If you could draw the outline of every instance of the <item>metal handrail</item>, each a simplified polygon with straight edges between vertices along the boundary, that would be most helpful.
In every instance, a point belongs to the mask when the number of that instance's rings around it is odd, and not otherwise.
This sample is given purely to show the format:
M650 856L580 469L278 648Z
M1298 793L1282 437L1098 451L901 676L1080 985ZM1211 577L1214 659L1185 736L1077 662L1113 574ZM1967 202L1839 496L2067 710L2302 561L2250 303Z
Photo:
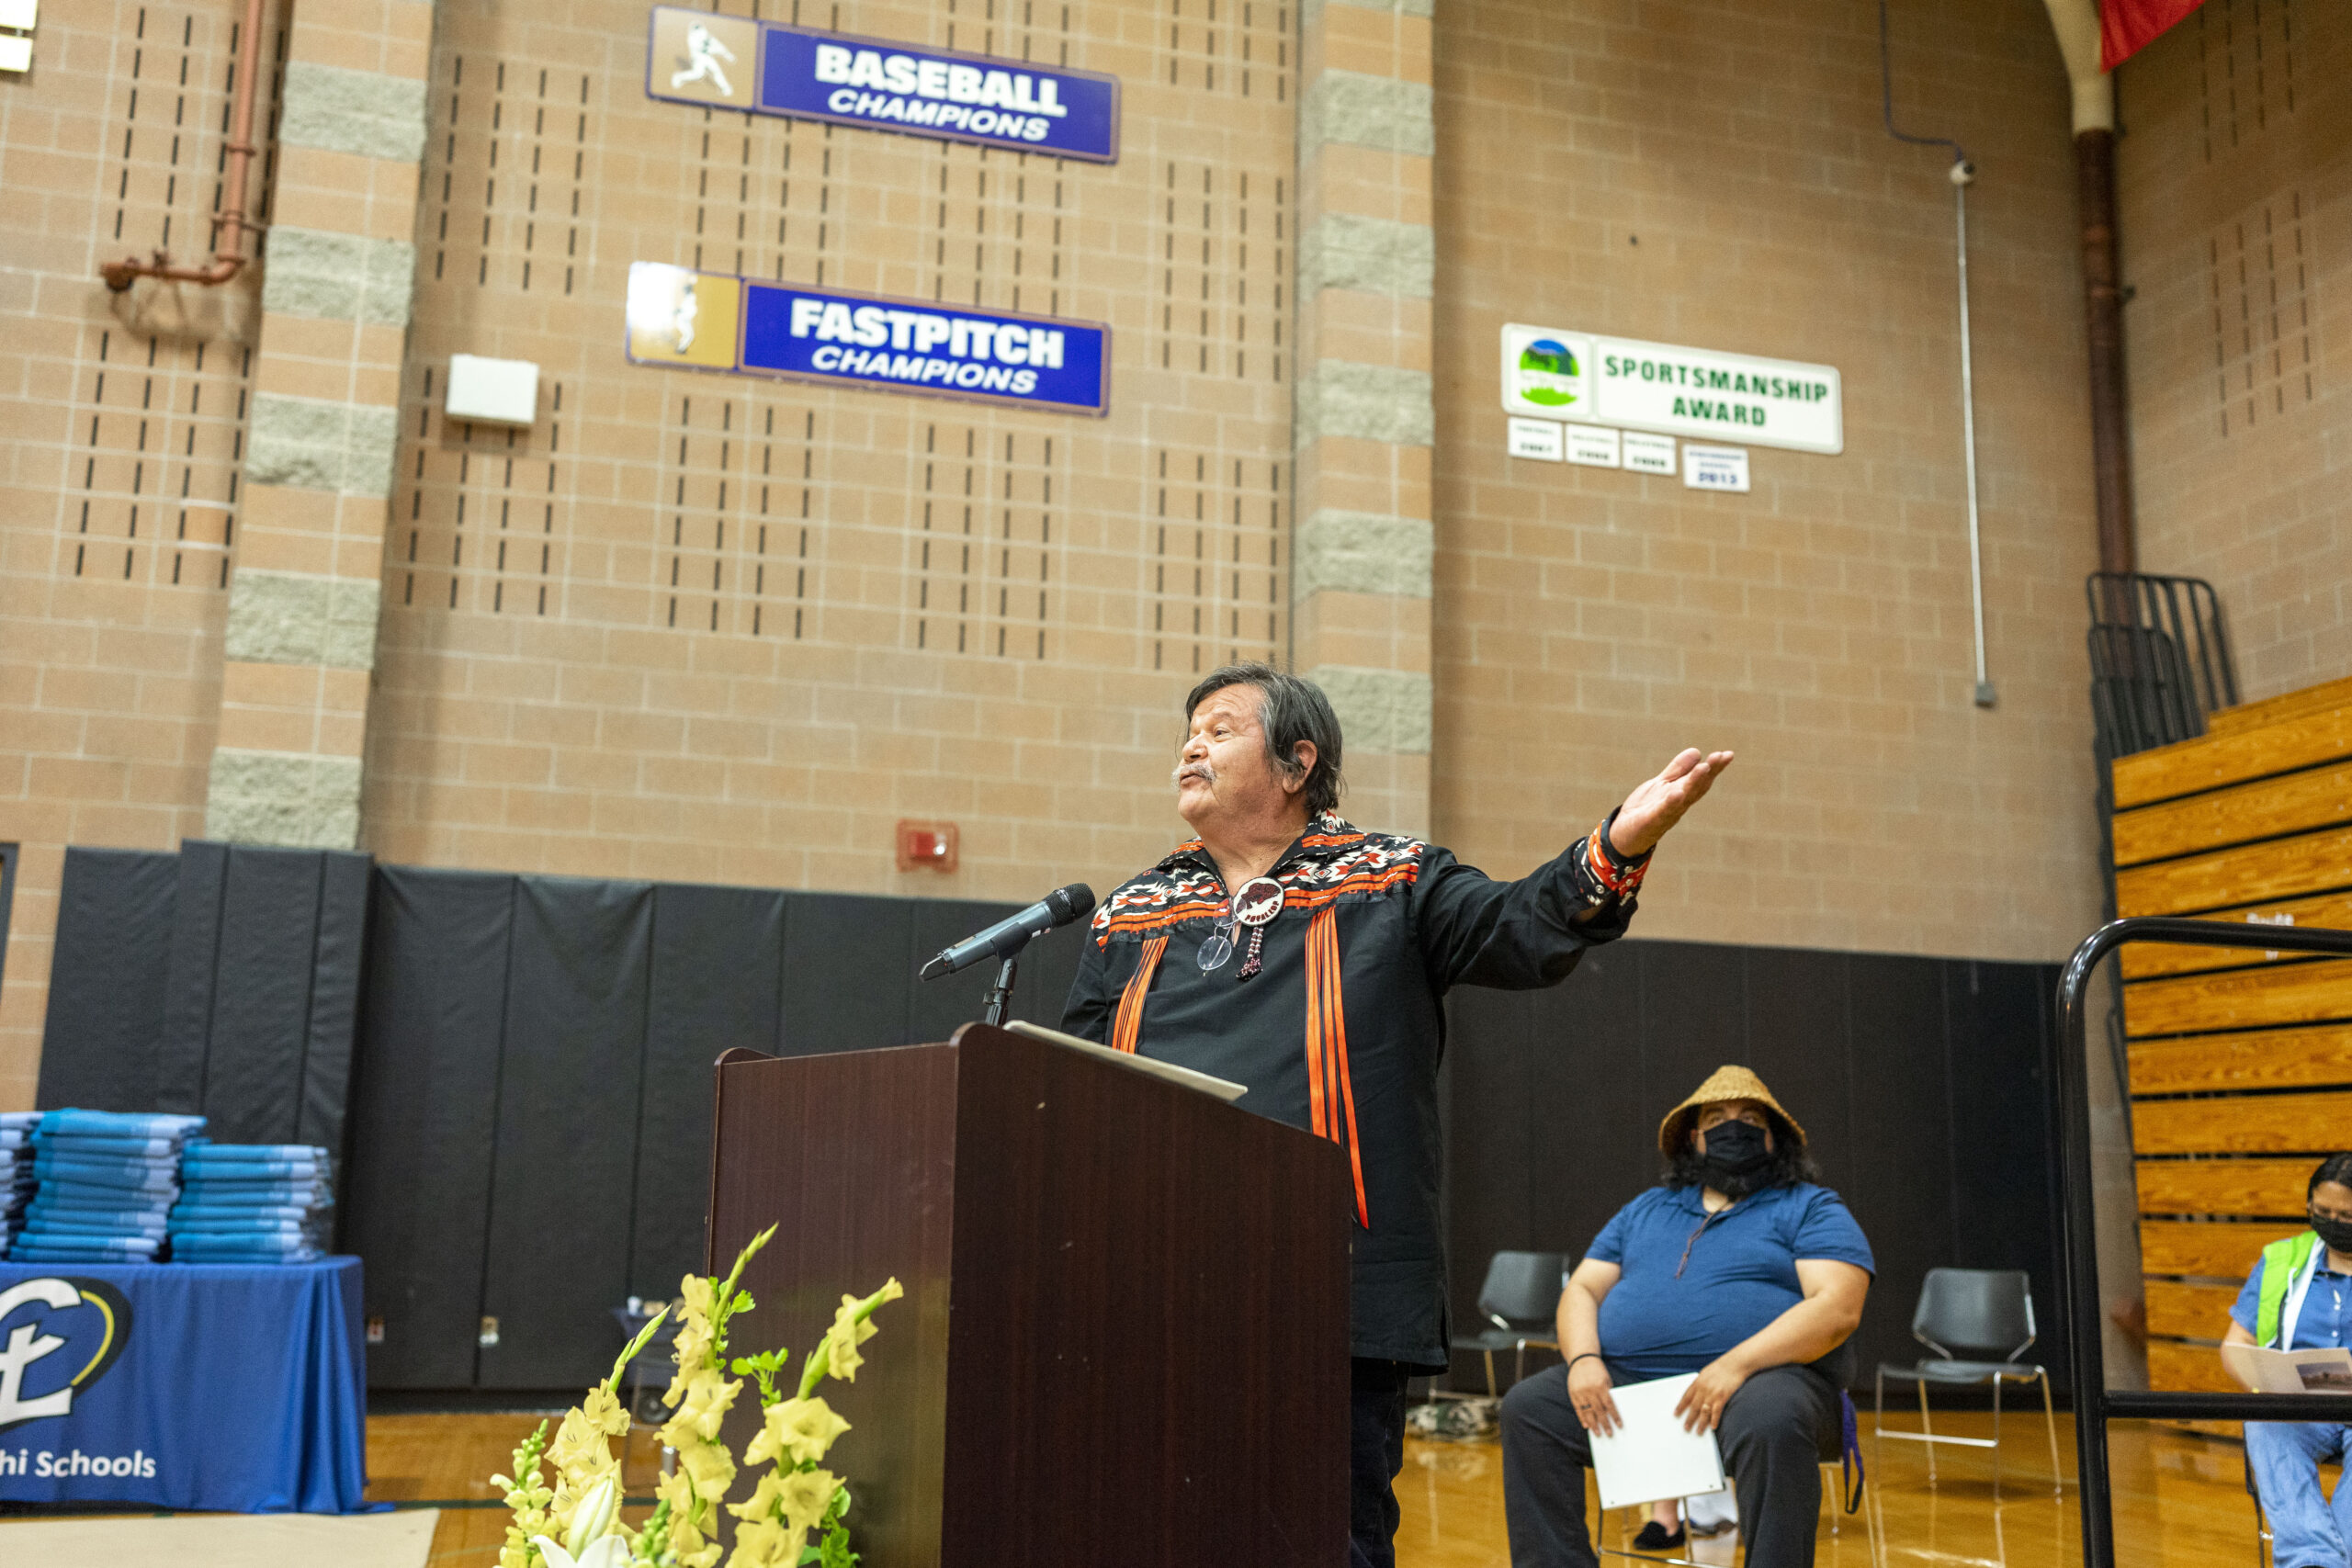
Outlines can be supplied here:
M2091 1168L2090 1119L2086 1066L2086 994L2091 976L2109 954L2131 941L2352 956L2352 931L2245 925L2174 918L2140 917L2111 921L2086 939L2067 964L2059 983L2060 1050L2052 1066L2060 1099L2061 1264L2066 1289L2068 1341L2074 1375L2079 1490L2085 1568L2112 1568L2115 1562L2106 1427L2110 1420L2342 1418L2352 1410L2352 1396L2320 1393L2236 1393L2109 1391L2105 1385Z

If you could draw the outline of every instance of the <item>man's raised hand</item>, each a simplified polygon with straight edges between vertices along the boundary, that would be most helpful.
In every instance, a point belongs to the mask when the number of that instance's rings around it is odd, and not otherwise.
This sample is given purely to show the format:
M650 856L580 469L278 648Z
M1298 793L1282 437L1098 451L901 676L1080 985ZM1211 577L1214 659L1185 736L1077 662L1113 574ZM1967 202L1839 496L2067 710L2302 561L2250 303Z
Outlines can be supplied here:
M1620 808L1610 833L1610 845L1622 855L1636 856L1648 852L1696 802L1704 795L1735 759L1732 751L1703 752L1690 748L1678 754L1658 775L1637 785Z

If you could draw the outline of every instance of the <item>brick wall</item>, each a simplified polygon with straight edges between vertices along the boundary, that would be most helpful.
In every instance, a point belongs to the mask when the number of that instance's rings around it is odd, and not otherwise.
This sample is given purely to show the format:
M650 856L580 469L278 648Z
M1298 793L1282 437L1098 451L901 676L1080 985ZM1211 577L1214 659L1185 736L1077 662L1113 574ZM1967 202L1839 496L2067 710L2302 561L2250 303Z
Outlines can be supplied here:
M270 21L271 173L288 201L268 296L151 288L110 299L96 263L119 251L201 251L227 107L231 7L51 3L30 78L0 85L0 838L28 846L0 994L0 1104L28 1103L66 843L165 846L203 829L338 831L348 807L207 779L219 754L360 759L362 843L405 863L939 895L1023 897L1061 880L1113 881L1155 856L1179 825L1168 807L1176 703L1194 672L1270 654L1344 672L1378 712L1357 806L1372 825L1419 825L1478 864L1517 874L1563 844L1680 744L1742 753L1724 791L1676 840L1649 885L1645 933L2048 959L2095 916L2080 577L2092 560L2067 88L2041 8L2026 0L1896 7L1896 105L1905 123L1960 136L1984 169L1970 197L1993 710L1973 707L1952 286L1951 189L1935 152L1889 141L1879 124L1874 8L1529 0L798 0L798 19L851 31L1109 71L1125 92L1122 161L1109 168L648 101L643 5L509 0L314 8L300 34ZM2295 13L2252 89L2251 0L2216 0L2124 74L2127 276L2148 563L2222 579L2263 689L2337 672L2326 283L2345 254L2343 30ZM1102 421L628 366L620 355L627 271L635 260L1109 321L1114 333L1113 409ZM1846 378L1841 457L1752 449L1756 491L1699 495L1677 482L1503 456L1496 330L1509 319L1837 364ZM542 367L541 418L514 434L443 419L453 353ZM2211 378L2214 245L2302 291ZM893 867L891 825L905 815L962 825L964 869L952 878ZM414 181L337 116L391 123L422 72L424 151ZM256 390L348 407L305 454L276 413L251 451ZM354 485L391 411L390 479ZM269 560L241 556L247 479ZM291 91L304 121L280 136L273 107Z
M2352 36L2339 8L2289 0L2211 0L2120 72L2119 191L2132 427L2143 569L2205 577L2216 583L2234 640L2244 695L2256 699L2352 673Z
M1970 193L1977 422L1990 659L1998 707L1974 707L1949 154L1892 141L1882 128L1875 7L1818 4L1790 9L1667 3L1599 7L1570 24L1539 0L1459 0L1444 8L1438 35L1436 828L1466 859L1514 875L1555 852L1682 745L1736 748L1736 771L1665 850L1645 892L1645 935L2040 959L2063 955L2098 916L2080 581L2094 561L2068 91L2043 8L2030 0L1895 6L1894 99L1903 123L1961 140L1984 172ZM1513 321L1836 365L1843 374L1846 451L1834 457L1754 447L1752 494L1700 494L1674 479L1507 457L1498 381L1498 327Z
M433 61L415 331L407 370L365 813L369 848L393 861L1005 897L1148 863L1171 840L1166 780L1188 678L1230 658L1287 655L1291 276L1295 267L1293 13L1259 0L1208 20L1205 6L845 4L799 14L842 30L1116 73L1125 91L1122 160L1110 167L651 102L643 94L644 6L605 0L547 20L516 5L445 4ZM651 261L1110 322L1115 365L1111 413L1102 421L630 367L621 359L621 301L630 262ZM436 391L452 351L539 362L546 417L525 435L443 423ZM891 824L907 816L958 820L964 868L953 877L895 871Z
M0 838L24 846L0 987L0 1106L31 1104L62 855L66 843L166 848L202 830L207 770L220 705L220 653L258 310L254 278L216 292L145 286L111 297L96 276L100 262L164 246L185 257L208 252L241 6L220 0L173 5L54 0L41 7L31 74L0 82L0 184L7 216L0 227ZM260 108L265 125L276 102L277 20L271 19Z

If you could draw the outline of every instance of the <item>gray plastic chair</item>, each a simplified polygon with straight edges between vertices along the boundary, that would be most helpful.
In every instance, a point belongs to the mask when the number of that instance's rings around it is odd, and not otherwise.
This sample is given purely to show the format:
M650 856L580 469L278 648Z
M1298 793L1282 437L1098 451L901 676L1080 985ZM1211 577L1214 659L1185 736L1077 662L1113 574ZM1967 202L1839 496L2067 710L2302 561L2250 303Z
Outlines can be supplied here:
M1512 1349L1516 1355L1514 1382L1524 1376L1524 1352L1530 1346L1558 1349L1554 1325L1566 1270L1566 1257L1558 1253L1500 1251L1493 1255L1478 1300L1478 1309L1493 1326L1474 1335L1454 1337L1451 1348L1479 1351L1484 1359L1488 1397L1498 1396L1493 1356L1497 1350Z
M1929 1485L1936 1485L1935 1445L1941 1444L1993 1449L1995 1483L1999 1479L2000 1390L2006 1381L2041 1384L2054 1487L2063 1492L2052 1396L2046 1368L2017 1359L2038 1337L2028 1274L2016 1270L1983 1270L1941 1268L1931 1269L1923 1282L1912 1325L1913 1337L1935 1355L1908 1366L1883 1363L1877 1368L1875 1449L1888 1437L1927 1444ZM1927 1394L1929 1383L1950 1387L1991 1385L1993 1393L1994 1437L1988 1440L1933 1433ZM1923 1427L1919 1433L1887 1431L1884 1415L1885 1382L1889 1376L1916 1382ZM1993 1352L1998 1359L1963 1359L1956 1351Z

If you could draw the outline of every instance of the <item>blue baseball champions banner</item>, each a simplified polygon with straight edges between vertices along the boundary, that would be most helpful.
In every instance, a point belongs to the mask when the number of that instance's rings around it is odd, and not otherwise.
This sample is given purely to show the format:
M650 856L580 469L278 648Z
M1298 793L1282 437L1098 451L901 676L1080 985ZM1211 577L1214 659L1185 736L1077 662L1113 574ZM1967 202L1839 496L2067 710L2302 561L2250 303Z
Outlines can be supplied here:
M656 6L650 14L648 96L676 102L831 122L1106 163L1119 156L1119 82L1114 76L906 45L671 6Z
M629 270L627 354L634 363L684 367L943 395L1059 411L1102 414L1107 411L1110 345L1108 326L775 283L640 261Z

